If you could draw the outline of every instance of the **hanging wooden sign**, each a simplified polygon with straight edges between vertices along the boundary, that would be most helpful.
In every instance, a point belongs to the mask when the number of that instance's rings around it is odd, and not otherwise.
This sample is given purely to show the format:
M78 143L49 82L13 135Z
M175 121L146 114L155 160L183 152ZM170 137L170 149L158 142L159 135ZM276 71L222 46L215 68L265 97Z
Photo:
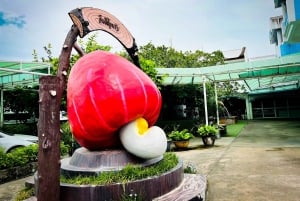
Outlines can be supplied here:
M73 22L79 30L79 36L82 38L90 32L98 30L102 30L112 35L124 46L136 65L140 68L138 60L137 53L138 50L134 38L128 30L116 17L109 13L103 10L91 7L85 7L79 8L73 10L69 12L69 16L70 16Z

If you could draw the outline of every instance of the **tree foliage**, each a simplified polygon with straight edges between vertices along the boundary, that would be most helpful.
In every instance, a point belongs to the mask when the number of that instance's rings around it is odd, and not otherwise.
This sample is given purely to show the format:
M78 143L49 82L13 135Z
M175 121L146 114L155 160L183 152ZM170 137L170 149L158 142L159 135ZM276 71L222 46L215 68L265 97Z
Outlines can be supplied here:
M97 39L96 41L97 34L91 34L86 41L82 39L79 39L78 42L79 45L85 53L89 53L93 51L99 50L110 51L111 49L111 47L106 45L107 46L105 46L98 44ZM57 73L58 67L59 57L57 57L53 56L52 51L52 47L50 43L49 44L43 47L48 58L42 57L39 59L43 62L47 62L51 63L52 67L51 70L51 74L54 75ZM81 56L77 53L73 54L71 54L70 61L70 66L72 67L80 57ZM38 54L35 49L34 51L33 49L33 61L38 62L39 60Z
M238 96L245 92L246 90L245 86L240 83L236 81L224 81L226 82L222 82L218 83L218 88L223 90L219 90L218 93L219 97L223 97Z
M38 115L38 92L37 88L33 88L17 86L13 89L5 91L4 94L5 99L4 100L4 107L6 111L12 111L15 115L14 119L24 122L30 117L34 117Z
M224 63L224 59L223 55L221 51L215 51L211 53L206 53L197 49L195 52L189 51L184 52L182 51L178 51L171 47L167 47L163 45L155 47L150 41L149 43L145 45L140 47L139 55L143 58L154 61L157 67L173 68L180 67L185 68L196 67L200 67L211 66L219 64Z

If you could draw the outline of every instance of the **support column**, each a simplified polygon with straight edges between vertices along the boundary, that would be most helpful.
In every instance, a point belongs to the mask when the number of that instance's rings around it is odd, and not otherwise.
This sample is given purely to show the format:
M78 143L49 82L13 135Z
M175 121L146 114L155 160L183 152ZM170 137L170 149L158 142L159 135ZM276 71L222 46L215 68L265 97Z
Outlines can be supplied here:
M214 83L215 98L216 110L217 124L218 126L219 124L219 118L218 103L218 95L217 90L216 83Z
M252 120L253 118L252 108L252 104L249 98L249 95L247 95L245 100L246 104L246 108L247 118L248 120Z
M203 90L204 100L205 114L205 122L207 126L208 124L208 118L207 103L206 88L206 83L205 76L201 77L203 78Z
M0 117L0 126L2 129L4 122L4 111L3 106L4 108L3 99L3 90L2 88L0 93L1 93L0 97L1 95L0 100L0 114L1 112Z

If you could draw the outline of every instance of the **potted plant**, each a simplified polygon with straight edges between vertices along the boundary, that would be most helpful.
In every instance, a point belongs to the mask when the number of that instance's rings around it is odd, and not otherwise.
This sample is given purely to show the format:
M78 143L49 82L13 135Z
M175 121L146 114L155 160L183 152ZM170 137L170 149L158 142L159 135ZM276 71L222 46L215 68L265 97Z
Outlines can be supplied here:
M177 148L187 148L189 144L189 140L194 137L192 133L190 133L188 129L184 129L180 131L179 130L175 130L171 132L168 136L174 143Z
M218 133L218 132L217 128L212 125L203 125L199 127L197 131L198 135L201 137L203 142L205 146L213 146L216 138L216 136Z

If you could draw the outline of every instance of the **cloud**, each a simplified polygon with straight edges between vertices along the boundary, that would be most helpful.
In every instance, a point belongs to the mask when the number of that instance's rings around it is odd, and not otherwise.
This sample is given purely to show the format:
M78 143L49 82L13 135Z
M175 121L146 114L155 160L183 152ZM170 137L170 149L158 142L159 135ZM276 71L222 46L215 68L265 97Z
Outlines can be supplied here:
M269 43L269 17L276 16L282 14L282 9L274 9L274 0L263 1L259 0L246 1L232 0L217 0L203 1L206 3L199 3L199 0L190 0L186 1L176 0L131 0L130 3L120 0L111 1L99 0L74 0L70 1L52 0L37 1L33 0L19 1L21 0L0 0L0 40L1 48L6 50L0 52L0 59L27 60L32 60L32 49L37 50L39 54L43 56L44 51L42 47L51 42L53 56L59 56L63 44L69 30L72 25L68 12L76 8L89 6L107 11L119 19L126 27L135 38L138 46L146 45L150 41L155 45L160 45L171 46L177 50L188 51L201 50L207 52L218 50L224 51L236 49L246 46L249 58L253 57L273 54L275 49L273 45ZM113 47L113 51L122 51L123 47L115 38L103 31L98 31L97 43Z
M15 26L19 28L24 28L22 27L26 24L25 17L26 16L7 16L7 14L1 11L0 12L0 26L7 26L11 25Z

